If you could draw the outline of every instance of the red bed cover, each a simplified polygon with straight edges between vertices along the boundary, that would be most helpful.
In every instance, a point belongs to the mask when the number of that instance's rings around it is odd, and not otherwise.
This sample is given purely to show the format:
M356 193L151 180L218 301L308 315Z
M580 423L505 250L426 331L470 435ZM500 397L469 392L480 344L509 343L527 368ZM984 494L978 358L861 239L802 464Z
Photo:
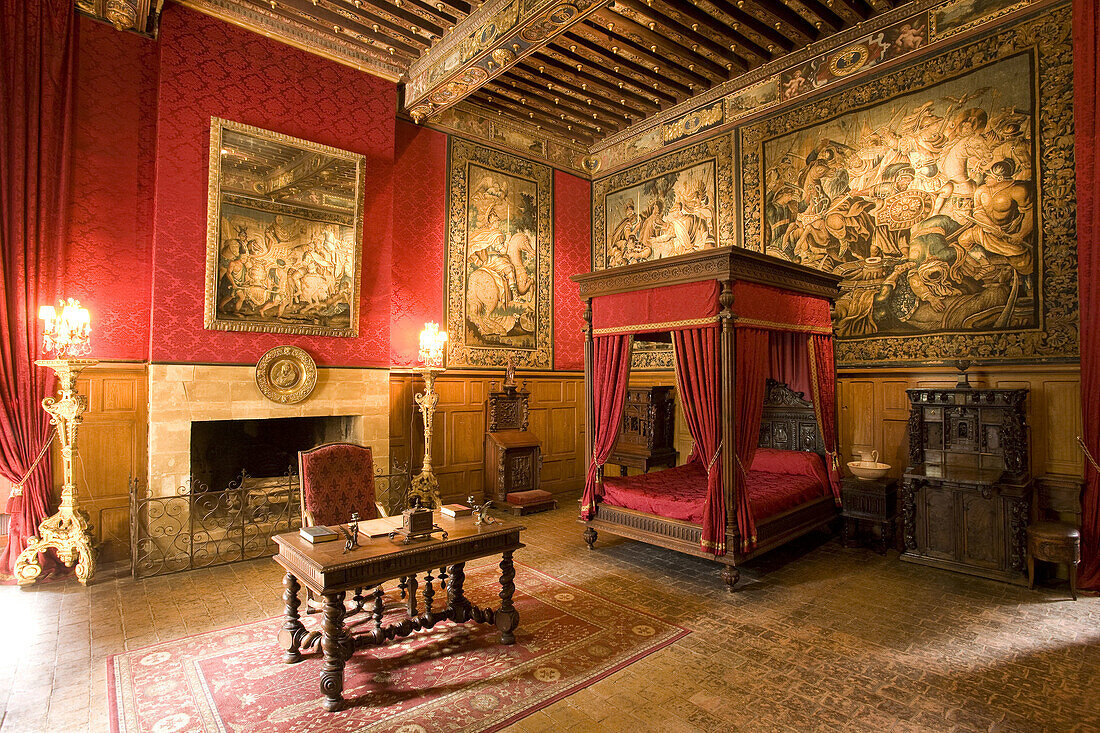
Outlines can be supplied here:
M702 523L706 491L706 475L702 464L697 461L683 466L631 477L604 477L602 502L612 505L697 524ZM815 453L758 448L748 478L749 501L756 522L816 498L830 494L825 466L820 456Z

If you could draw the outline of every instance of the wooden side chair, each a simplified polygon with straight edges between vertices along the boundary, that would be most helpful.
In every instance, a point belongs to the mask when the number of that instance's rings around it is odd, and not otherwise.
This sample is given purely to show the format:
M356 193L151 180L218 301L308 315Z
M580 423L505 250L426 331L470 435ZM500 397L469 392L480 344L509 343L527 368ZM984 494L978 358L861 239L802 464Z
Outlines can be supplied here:
M387 516L385 510L375 497L373 454L371 448L344 442L332 442L298 453L302 522L303 526L329 526L347 524L355 512L362 521ZM307 589L307 613L317 613L321 606L319 600ZM357 606L349 613L359 613L368 599L357 588L353 600ZM374 589L374 595L380 599L383 590L381 587Z

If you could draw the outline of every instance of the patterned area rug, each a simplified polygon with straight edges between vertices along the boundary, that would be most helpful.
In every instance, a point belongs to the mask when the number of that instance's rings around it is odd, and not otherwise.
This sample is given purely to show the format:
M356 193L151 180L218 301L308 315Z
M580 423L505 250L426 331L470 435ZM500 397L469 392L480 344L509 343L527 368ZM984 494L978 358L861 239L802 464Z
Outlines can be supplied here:
M135 650L109 658L108 682L113 731L164 733L230 731L235 733L293 731L434 733L438 731L495 731L584 687L683 637L688 631L567 584L517 563L515 604L521 616L514 646L503 646L493 625L444 623L383 646L361 649L348 661L345 672L345 709L333 714L322 712L319 684L321 654L311 654L295 665L284 664L275 638L283 620L278 617ZM471 601L483 607L498 605L497 567L492 565L470 570L464 588ZM387 597L387 621L405 612L394 590ZM319 627L319 613L303 619L309 631ZM349 622L370 624L361 614Z

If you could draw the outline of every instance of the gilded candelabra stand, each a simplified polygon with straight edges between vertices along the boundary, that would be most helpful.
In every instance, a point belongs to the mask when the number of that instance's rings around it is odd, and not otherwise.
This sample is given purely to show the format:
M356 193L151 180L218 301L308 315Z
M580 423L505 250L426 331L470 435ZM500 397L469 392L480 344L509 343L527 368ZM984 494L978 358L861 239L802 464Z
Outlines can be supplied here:
M56 426L62 452L64 471L64 480L58 512L42 521L39 526L37 536L31 537L28 545L19 555L15 564L15 575L20 585L35 583L43 570L38 556L49 548L54 548L60 560L69 568L76 564L75 575L82 584L86 584L95 571L95 557L91 543L87 514L77 506L72 461L81 416L87 409L87 397L75 393L75 382L80 371L99 362L91 359L56 359L35 361L36 365L52 369L58 375L60 400L48 396L43 401L43 408L51 417L51 425Z
M420 473L411 480L409 491L409 506L418 498L422 506L438 509L441 505L438 480L434 475L432 467L432 450L433 416L439 398L434 389L435 378L445 370L439 367L425 367L419 370L424 379L425 389L423 393L417 393L414 398L423 418L425 443L423 467Z

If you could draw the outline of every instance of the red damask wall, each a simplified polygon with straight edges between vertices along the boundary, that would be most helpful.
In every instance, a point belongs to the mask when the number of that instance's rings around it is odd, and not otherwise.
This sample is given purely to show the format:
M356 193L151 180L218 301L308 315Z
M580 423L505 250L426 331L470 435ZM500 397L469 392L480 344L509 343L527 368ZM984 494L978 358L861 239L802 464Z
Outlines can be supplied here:
M155 151L157 43L81 16L79 26L76 97L73 142L70 256L66 267L67 295L78 298L94 314L92 348L95 358L143 361L149 354L150 282Z
M157 362L252 363L274 345L291 344L305 348L321 366L389 366L392 174L397 93L393 84L170 3L162 14L159 33L160 65L158 97L151 341L150 359ZM213 115L366 155L366 186L359 338L314 337L210 331L203 327L209 129Z
M554 365L556 370L583 370L583 305L578 295L578 286L569 279L572 275L589 271L591 232L591 182L561 171L555 171L554 232L555 241L554 282Z
M393 212L393 235L394 239L390 311L390 347L392 364L396 366L412 366L417 358L419 333L425 322L446 323L443 307L443 285L445 238L447 134L397 120L396 131L394 178L397 192Z

